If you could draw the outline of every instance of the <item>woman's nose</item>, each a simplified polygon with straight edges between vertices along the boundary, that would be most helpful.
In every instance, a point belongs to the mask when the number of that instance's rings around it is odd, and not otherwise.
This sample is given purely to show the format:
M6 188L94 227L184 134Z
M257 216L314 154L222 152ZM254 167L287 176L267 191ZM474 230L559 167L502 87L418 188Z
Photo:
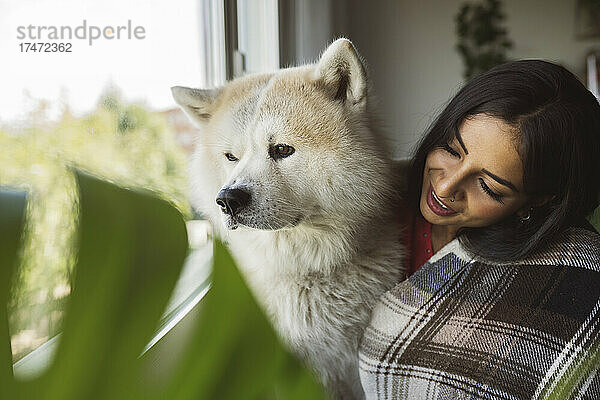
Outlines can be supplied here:
M461 199L463 194L462 185L464 179L464 175L460 169L458 170L446 171L446 174L440 177L435 188L436 193L439 197L446 198L453 198L457 200Z

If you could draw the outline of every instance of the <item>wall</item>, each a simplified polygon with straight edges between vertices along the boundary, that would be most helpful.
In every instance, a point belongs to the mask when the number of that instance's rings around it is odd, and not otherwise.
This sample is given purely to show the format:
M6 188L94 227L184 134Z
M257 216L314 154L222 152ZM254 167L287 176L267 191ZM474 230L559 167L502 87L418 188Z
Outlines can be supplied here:
M462 62L454 48L456 40L454 18L464 0L423 0L418 2L407 0L382 0L376 1L348 0L342 10L345 14L336 13L335 0L331 16L341 28L336 34L344 34L352 40L369 64L372 80L379 98L382 115L396 144L396 154L400 157L408 157L410 151L431 121L462 84ZM515 46L510 56L514 58L541 58L559 62L583 78L585 71L585 56L591 48L600 48L600 40L576 40L575 35L575 0L504 0L503 5L507 17L506 26Z

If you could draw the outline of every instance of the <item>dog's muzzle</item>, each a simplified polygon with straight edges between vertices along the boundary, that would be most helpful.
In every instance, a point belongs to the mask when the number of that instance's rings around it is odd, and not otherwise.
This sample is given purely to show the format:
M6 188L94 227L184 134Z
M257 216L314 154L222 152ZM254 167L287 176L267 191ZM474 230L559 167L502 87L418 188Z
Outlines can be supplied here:
M216 199L216 203L220 206L223 213L233 216L241 209L247 206L250 202L251 197L249 193L242 189L236 188L225 188L220 191L217 195Z

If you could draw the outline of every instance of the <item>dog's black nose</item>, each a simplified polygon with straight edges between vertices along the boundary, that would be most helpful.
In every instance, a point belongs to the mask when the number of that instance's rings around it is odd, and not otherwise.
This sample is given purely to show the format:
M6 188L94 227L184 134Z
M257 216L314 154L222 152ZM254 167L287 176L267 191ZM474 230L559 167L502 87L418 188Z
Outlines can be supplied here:
M227 188L221 190L217 195L216 202L222 209L226 214L232 215L236 213L240 209L248 205L251 197L249 193L241 189L237 188Z

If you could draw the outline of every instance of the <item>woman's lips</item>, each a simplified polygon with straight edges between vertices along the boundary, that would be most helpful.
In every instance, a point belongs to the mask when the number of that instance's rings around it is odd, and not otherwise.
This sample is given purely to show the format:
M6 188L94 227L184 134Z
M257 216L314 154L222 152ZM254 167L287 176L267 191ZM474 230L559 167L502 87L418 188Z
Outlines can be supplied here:
M451 208L441 201L437 195L434 196L434 192L431 183L428 190L427 199L427 203L432 212L433 212L437 215L442 216L447 216L451 215L456 214L456 211Z

